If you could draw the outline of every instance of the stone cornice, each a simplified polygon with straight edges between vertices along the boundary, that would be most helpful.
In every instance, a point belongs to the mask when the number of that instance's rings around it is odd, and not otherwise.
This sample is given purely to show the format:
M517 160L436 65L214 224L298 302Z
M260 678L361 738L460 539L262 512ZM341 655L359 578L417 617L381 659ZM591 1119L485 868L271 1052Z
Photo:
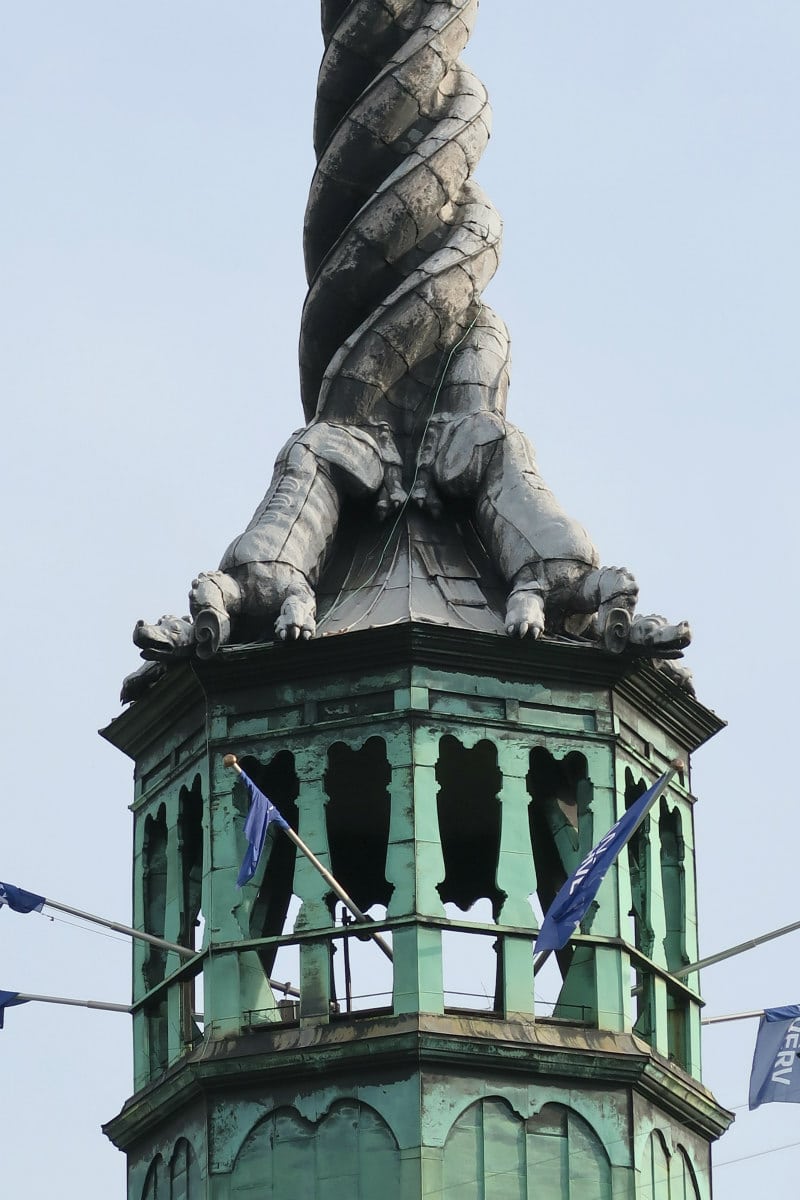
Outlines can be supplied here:
M132 758L169 721L203 703L206 697L231 689L244 689L382 673L389 677L415 665L446 671L483 675L504 681L568 686L573 689L606 689L647 712L691 753L726 725L724 721L646 661L629 653L613 655L589 643L550 639L516 640L486 633L470 633L442 626L414 622L289 644L276 642L227 647L210 660L176 664L155 686L99 733Z
M132 1096L118 1116L104 1126L104 1133L124 1151L180 1107L233 1086L240 1095L242 1088L274 1088L285 1080L295 1086L304 1079L314 1079L316 1087L328 1076L342 1080L352 1072L365 1081L377 1069L385 1080L387 1071L427 1073L456 1068L494 1077L525 1078L529 1084L572 1085L576 1079L605 1088L630 1089L706 1139L717 1139L734 1119L699 1082L656 1053L635 1036L546 1021L500 1020L480 1016L416 1015L339 1019L328 1025L279 1027L234 1038L207 1041L154 1083Z

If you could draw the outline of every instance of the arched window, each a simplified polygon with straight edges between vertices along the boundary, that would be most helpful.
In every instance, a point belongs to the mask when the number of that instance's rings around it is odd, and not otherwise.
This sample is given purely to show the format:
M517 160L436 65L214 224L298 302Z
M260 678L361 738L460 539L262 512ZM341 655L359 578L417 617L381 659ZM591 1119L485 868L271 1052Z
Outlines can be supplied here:
M238 1154L231 1179L230 1200L285 1200L330 1200L333 1196L347 1195L356 1200L400 1200L402 1182L399 1150L389 1127L376 1111L354 1100L337 1102L317 1125L307 1122L292 1108L277 1109L254 1127Z
M642 1171L641 1190L642 1200L670 1200L670 1180L669 1157L664 1139L658 1131L654 1131L650 1136L645 1153Z
M444 1147L441 1200L526 1200L534 1194L552 1200L611 1200L611 1165L601 1141L584 1119L563 1105L549 1104L527 1121L523 1121L505 1100L488 1098L470 1105L454 1123ZM528 1180L535 1180L535 1192L529 1192Z
M165 1166L161 1155L157 1155L151 1164L147 1174L142 1194L142 1200L169 1200Z
M180 1139L176 1145L170 1165L170 1193L169 1200L200 1200L200 1175L198 1161L190 1143L185 1139Z
M695 1172L688 1155L683 1147L679 1147L678 1151L673 1160L673 1169L672 1190L670 1200L700 1200L700 1194Z
M524 1123L504 1100L492 1098L474 1103L461 1114L450 1131L444 1149L442 1176L442 1200L484 1200L489 1197L502 1196L504 1200L527 1200L525 1137Z
M548 1104L528 1122L528 1171L532 1171L543 1196L557 1197L561 1200L611 1200L611 1166L604 1146L588 1122L572 1110L559 1104Z

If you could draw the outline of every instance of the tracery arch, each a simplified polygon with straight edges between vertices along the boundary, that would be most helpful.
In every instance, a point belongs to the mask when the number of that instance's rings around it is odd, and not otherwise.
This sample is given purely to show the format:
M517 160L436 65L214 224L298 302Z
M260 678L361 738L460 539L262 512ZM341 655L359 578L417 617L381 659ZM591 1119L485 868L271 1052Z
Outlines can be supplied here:
M262 1200L336 1200L345 1193L354 1200L401 1200L401 1164L398 1146L391 1129L376 1110L353 1099L336 1102L318 1123L307 1121L294 1108L286 1107L275 1110L259 1121L245 1140L237 1156L231 1180L230 1200L252 1200L254 1193Z

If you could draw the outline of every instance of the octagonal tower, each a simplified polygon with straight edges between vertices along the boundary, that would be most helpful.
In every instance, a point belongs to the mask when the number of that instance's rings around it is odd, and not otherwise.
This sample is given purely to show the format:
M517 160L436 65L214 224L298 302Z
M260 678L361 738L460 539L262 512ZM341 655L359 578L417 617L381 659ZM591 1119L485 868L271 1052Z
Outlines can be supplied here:
M687 624L636 614L637 582L627 570L603 566L585 530L565 513L542 479L530 441L507 420L509 333L481 296L497 265L502 224L472 176L491 129L486 90L459 59L477 14L477 0L322 0L324 45L315 127L317 159L304 236L309 287L301 325L300 368L306 425L283 448L267 495L219 565L192 583L191 618L139 623L134 637L149 662L123 689L130 705L102 734L134 760L134 925L184 948L182 953L135 946L133 961L134 1093L105 1131L128 1156L129 1200L375 1200L710 1200L710 1145L732 1119L701 1084L699 979L675 973L698 958L691 756L723 723L697 700L676 658L691 638ZM686 763L612 867L579 931L535 979L537 920L583 857L677 756ZM247 795L222 758L232 752L371 921L346 921L327 883L285 835L271 836L252 881L237 888ZM378 932L392 949L388 961L371 935Z

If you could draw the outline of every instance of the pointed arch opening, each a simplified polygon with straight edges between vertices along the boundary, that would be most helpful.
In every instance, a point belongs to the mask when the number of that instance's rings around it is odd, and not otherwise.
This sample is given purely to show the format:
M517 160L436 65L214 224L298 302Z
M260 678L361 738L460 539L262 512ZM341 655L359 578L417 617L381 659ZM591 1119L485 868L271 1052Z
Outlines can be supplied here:
M254 880L257 890L249 911L248 930L251 938L276 937L291 931L300 903L293 891L296 847L273 823L268 830L267 839ZM300 790L293 753L282 749L265 763L252 756L244 756L241 761L242 768L294 829L298 827L299 817L297 804ZM258 958L267 979L276 979L295 987L299 980L299 956L297 946L270 946L258 948ZM244 820L248 807L248 796L242 784L234 793L235 801ZM294 1015L294 1001L286 994L282 1000L278 998L278 1007L290 1017Z

